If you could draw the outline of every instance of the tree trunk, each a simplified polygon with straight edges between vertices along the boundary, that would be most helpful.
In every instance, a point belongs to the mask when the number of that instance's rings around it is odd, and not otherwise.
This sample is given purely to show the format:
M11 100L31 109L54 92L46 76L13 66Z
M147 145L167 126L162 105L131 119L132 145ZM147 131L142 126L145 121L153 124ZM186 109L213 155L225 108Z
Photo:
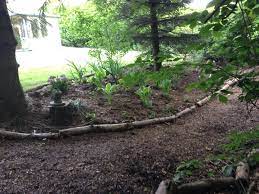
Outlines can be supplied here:
M151 2L152 0L150 2L150 9L151 27L151 34L152 48L152 52L154 69L155 71L159 71L162 65L161 61L160 60L159 54L160 50L160 42L159 37L158 24L157 11L157 7L156 3L152 2Z
M5 120L11 117L23 114L26 112L26 103L23 91L19 80L18 71L18 65L15 57L15 53L17 42L15 39L11 23L6 4L6 0L0 0L0 120Z

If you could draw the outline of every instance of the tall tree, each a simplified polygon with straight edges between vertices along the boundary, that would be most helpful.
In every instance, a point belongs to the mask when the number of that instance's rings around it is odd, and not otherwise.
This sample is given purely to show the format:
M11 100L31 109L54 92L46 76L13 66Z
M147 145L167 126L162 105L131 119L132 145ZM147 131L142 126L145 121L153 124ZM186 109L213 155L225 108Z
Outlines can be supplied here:
M161 51L161 44L164 42L181 42L181 39L189 38L188 34L180 34L173 32L179 24L185 20L187 16L183 15L181 11L190 0L177 0L179 1L171 0L128 0L122 7L122 15L129 20L132 26L136 28L136 33L133 35L135 40L142 43L148 42L151 43L152 56L154 68L157 72L162 66Z
M18 71L18 65L16 60L15 53L17 42L14 35L7 7L6 0L1 0L0 3L0 120L5 120L13 116L20 115L26 112L26 103L23 91L19 80Z

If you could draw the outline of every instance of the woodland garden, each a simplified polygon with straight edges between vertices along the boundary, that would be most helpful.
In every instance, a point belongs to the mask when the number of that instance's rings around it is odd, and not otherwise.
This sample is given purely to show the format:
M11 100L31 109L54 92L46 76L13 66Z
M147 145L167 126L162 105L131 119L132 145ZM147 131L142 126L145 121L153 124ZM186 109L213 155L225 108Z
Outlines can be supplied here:
M24 91L19 81L18 68L15 59L15 47L17 43L13 34L5 0L0 3L0 88L1 92L0 97L0 193L155 193L159 194L220 193L236 193L249 194L258 192L259 182L258 154L259 136L258 126L259 118L259 76L259 0L212 0L205 10L194 10L188 7L190 0L89 0L80 6L71 8L58 1L45 1L39 9L42 23L46 14L54 13L60 16L60 26L63 45L69 47L90 47L91 62L86 62L85 67L69 60L67 64L69 71L59 75L50 76L45 84ZM137 53L130 62L123 60L124 55L132 52Z

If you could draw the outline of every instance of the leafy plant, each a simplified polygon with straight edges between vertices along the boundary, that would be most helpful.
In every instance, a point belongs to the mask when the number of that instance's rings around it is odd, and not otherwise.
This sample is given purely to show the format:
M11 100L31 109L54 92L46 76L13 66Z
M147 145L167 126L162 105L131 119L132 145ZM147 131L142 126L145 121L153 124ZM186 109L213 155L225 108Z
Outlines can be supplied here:
M91 124L95 122L96 120L96 114L93 112L81 111L80 113L83 118L87 123L85 124Z
M98 66L92 65L91 65L93 72L94 75L90 78L89 82L90 82L96 86L97 88L97 90L102 90L103 86L103 81L106 77L106 73L104 69Z
M64 94L65 93L67 93L69 85L68 82L68 80L65 75L60 75L62 76L56 77L54 76L50 77L48 81L51 85L51 90L54 91L54 90L56 91L60 91Z
M72 101L69 103L69 107L71 111L69 111L73 114L79 113L82 118L88 123L86 124L91 124L95 122L96 118L96 114L93 112L91 112L87 111L85 106L83 105L81 100L79 99Z
M120 78L122 74L122 64L117 60L112 58L108 58L104 63L102 66L104 70L105 69L108 75L110 75L115 83L118 83L118 81Z
M244 132L240 132L232 133L229 137L229 143L224 145L223 148L226 150L224 151L230 152L239 150L247 146L249 146L249 141L251 144L252 148L256 148L259 146L259 142L258 141L256 142L259 138L259 131L257 130L252 130L254 131Z
M175 175L173 178L173 180L175 183L179 183L185 178L189 176L191 176L193 171L200 168L202 165L201 161L197 160L191 160L189 161L185 161L183 162L177 167Z
M85 76L87 72L87 71L86 67L82 67L82 66L75 63L71 61L69 61L68 65L70 68L70 73L73 79L74 80L80 84L85 83L86 81Z
M171 80L167 79L166 79L164 80L163 80L158 84L160 89L162 90L163 94L163 95L168 97L171 89L172 88L172 84Z
M212 5L215 6L213 13L203 12L208 15L204 17L199 21L195 21L197 25L202 23L206 17L205 25L200 26L200 35L205 41L201 44L196 46L196 50L199 49L204 51L204 55L210 55L213 60L207 60L199 66L202 73L200 82L195 86L204 90L208 90L214 92L218 90L227 79L238 79L239 81L237 85L242 91L241 95L239 96L240 100L256 107L259 96L259 81L255 78L259 75L255 68L258 68L259 57L259 36L258 29L259 25L258 14L258 1L254 0L238 0L218 1L214 0ZM217 93L220 101L226 103L227 101L227 96L219 93ZM251 71L244 72L249 69Z
M253 130L244 132L237 132L233 133L228 136L228 143L224 144L221 146L222 150L222 153L215 156L211 157L211 160L220 161L225 161L223 162L228 164L222 169L222 170L224 174L229 174L230 171L231 173L231 167L238 162L246 158L247 158L248 153L250 153L252 149L256 149L259 147L259 143L258 141L259 137L259 133L258 128ZM248 162L251 163L257 163L259 162L259 158L250 157Z
M91 45L95 48L90 50L90 54L93 59L96 67L98 66L106 71L106 75L111 77L113 82L117 84L120 77L121 79L123 62L122 61L123 56L128 52L131 47L131 41L128 34L130 32L125 28L127 27L125 21L119 20L116 15L117 7L114 5L110 5L106 7L103 7L104 2L100 6L96 0L95 2L98 7L98 18L95 22L90 33L92 38L91 39Z
M152 105L151 97L152 93L152 91L150 87L148 86L149 87L143 86L141 86L136 92L136 93L140 98L144 106L149 107L153 106Z
M139 72L133 72L131 73L130 73L122 77L119 81L120 85L121 85L126 89L131 89L136 86L144 85L145 83L145 77L146 77L145 73Z
M113 85L110 83L109 83L103 88L102 89L102 90L105 95L107 99L109 104L113 103L112 102L112 96L117 89L117 85Z
M233 176L235 170L235 166L231 164L229 164L225 165L222 169L222 174L227 177Z

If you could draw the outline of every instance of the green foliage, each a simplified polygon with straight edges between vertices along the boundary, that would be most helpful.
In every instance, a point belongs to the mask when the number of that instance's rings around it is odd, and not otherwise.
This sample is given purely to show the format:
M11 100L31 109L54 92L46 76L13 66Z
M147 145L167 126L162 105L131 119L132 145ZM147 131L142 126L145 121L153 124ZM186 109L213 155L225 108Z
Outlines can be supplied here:
M112 53L108 53L109 55L107 56L107 52L104 53L100 50L93 50L91 53L92 57L94 57L97 62L96 62L90 66L93 66L103 69L103 71L105 71L106 76L111 76L111 77L113 80L113 82L118 83L118 81L122 75L122 64L120 59L116 58ZM102 56L103 55L104 55L106 56Z
M120 85L121 85L126 89L131 89L135 87L136 86L140 86L145 84L145 73L141 72L131 72L124 76L119 80Z
M135 64L130 66L129 65L131 71L126 75L123 76L119 81L122 86L127 89L132 89L132 88L141 86L146 84L159 86L163 81L164 80L170 80L165 82L167 82L168 83L164 83L165 91L166 89L165 94L169 91L171 86L175 86L178 82L181 77L182 74L187 71L190 66L190 65L184 62L185 63L178 63L172 66L168 67L163 67L158 71L150 71L145 68L145 65L138 65L140 60L137 60ZM171 83L168 82L171 80Z
M85 107L80 99L78 99L71 101L69 104L69 106L71 110L74 113L72 114L79 113L79 115L83 118L87 125L88 124L93 124L95 122L96 118L96 114L93 112L86 111L86 107Z
M137 96L138 95L142 102L145 107L150 107L152 106L151 95L152 95L152 91L150 87L142 86L136 91Z
M190 161L185 161L183 162L177 167L176 172L173 178L173 180L175 183L179 183L182 182L183 179L187 177L192 175L193 171L200 168L202 165L201 161L197 160L188 160Z
M113 47L113 51L115 48L123 51L122 47L124 48L128 46L130 41L124 41L125 38L127 38L127 32L125 23L117 19L118 10L117 10L117 5L111 4L108 6L104 6L105 3L91 0L84 4L79 7L71 8L65 8L58 11L61 17L60 22L62 40L63 44L67 46L84 47L92 47L100 49L111 50L111 48L106 47ZM113 33L112 37L108 37Z
M258 129L256 130L245 132L236 132L231 134L228 139L229 143L223 146L225 151L228 152L237 151L246 147L249 143L254 141L256 143L254 144L250 145L253 146L250 148L257 148L259 147L259 143L258 141L256 142L256 140L259 140L259 131Z
M97 90L102 90L103 86L103 81L106 77L106 73L104 69L100 67L92 65L93 75L89 80L90 83L94 84L97 88Z
M119 86L115 85L110 84L112 83L107 83L109 84L106 84L104 88L102 88L102 90L105 95L107 99L109 104L113 103L112 102L112 95L117 91L117 87Z
M80 7L63 9L59 11L60 17L61 15L60 22L62 44L66 46L80 47L84 47L91 46L90 42L91 38L91 36L90 32L92 28L90 27L95 24L94 23L97 18L96 19L95 13L96 15L95 6L89 1L84 5Z
M106 61L105 62L102 67L106 70L107 74L110 75L115 83L118 83L118 80L121 78L122 74L122 63L120 61L112 59L113 58L110 58Z
M52 91L56 90L54 91L59 91L63 93L63 94L66 93L67 93L69 87L68 80L65 75L62 75L58 77L51 76L48 81L49 81L49 82L51 85L51 89Z
M68 64L68 65L70 69L70 71L69 71L73 79L74 80L80 84L85 83L86 81L85 76L87 72L87 71L86 67L82 67L82 66L75 63L71 61Z
M231 169L235 168L236 163L245 159L247 159L250 165L254 166L259 163L259 158L258 154L251 154L251 156L247 158L249 152L250 153L253 149L258 149L259 145L259 132L258 128L257 128L250 131L240 132L235 132L229 135L228 137L228 141L227 143L222 145L222 153L212 157L212 160L216 161L215 164L218 161L223 161L228 164L224 166L222 170L223 174L228 175L226 174L231 174Z
M162 90L164 96L169 96L170 91L172 87L172 83L171 80L167 79L163 80L162 81L158 83L159 88Z
M195 48L198 49L203 49L206 55L213 59L199 67L202 69L201 81L195 86L201 89L208 90L214 92L218 90L226 80L236 78L240 80L238 86L242 89L242 93L240 96L240 100L256 106L256 102L259 97L259 82L256 78L259 74L255 69L258 67L259 59L259 33L258 31L259 27L257 9L259 3L255 0L238 0L240 1L228 0L220 6L218 6L220 2L214 1L211 5L215 6L215 11L209 22L201 26L200 33L205 42ZM218 93L220 101L227 102L226 95ZM243 72L247 69L254 70L247 73Z
M160 69L162 63L167 60L168 52L167 53L168 48L176 50L176 45L182 45L186 43L190 43L196 37L188 27L183 30L179 29L179 25L184 23L184 22L188 16L185 15L184 9L186 4L190 2L190 0L180 0L176 1L168 0L164 1L164 0L151 1L145 0L140 1L138 0L133 0L131 1L123 1L121 8L121 14L122 18L126 20L130 29L134 29L131 35L134 40L135 44L144 51L149 51L149 56L151 52L152 53L150 65L155 65L156 70Z
M94 1L96 8L95 20L91 26L91 30L87 33L91 35L90 45L95 48L90 50L90 54L93 59L92 66L97 66L95 67L102 68L105 72L107 77L111 77L113 82L118 83L118 81L122 75L122 69L123 65L122 58L129 50L131 47L131 41L128 36L129 31L127 31L125 22L122 21L117 18L116 5L103 6L104 4L100 5L98 1Z
M259 163L259 156L257 151L256 153L256 149L258 149L259 145L259 132L258 128L257 128L250 131L240 132L235 132L229 135L228 138L228 142L225 144L221 145L222 151L222 153L214 156L210 157L209 161L216 165L224 164L221 171L224 176L232 176L234 175L237 163L244 160L244 161L248 162L249 166L253 168L254 167L256 167Z
M222 174L227 177L233 176L235 169L236 166L232 165L233 164L227 164L229 165L225 165L222 169Z

